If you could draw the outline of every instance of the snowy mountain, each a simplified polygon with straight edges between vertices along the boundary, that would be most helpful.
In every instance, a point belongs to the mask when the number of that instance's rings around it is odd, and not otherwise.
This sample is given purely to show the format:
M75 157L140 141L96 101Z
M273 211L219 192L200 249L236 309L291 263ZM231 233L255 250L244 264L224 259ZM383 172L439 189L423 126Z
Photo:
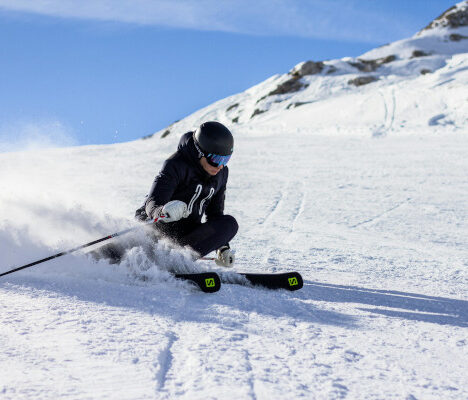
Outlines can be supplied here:
M301 62L285 74L274 76L242 93L221 100L158 132L154 136L164 136L170 133L192 129L204 120L218 120L229 125L233 124L240 130L254 126L263 129L273 129L278 125L285 129L302 131L319 134L352 134L380 136L390 133L432 133L466 131L467 119L466 90L468 82L468 3L464 1L459 3L412 37L389 44L370 51L357 58L348 57L337 60Z
M299 271L305 280L303 290L291 292L224 284L218 293L207 295L172 277L166 269L223 271L208 261L192 262L184 251L175 250L164 242L151 247L145 236L119 266L95 261L81 251L0 278L0 399L345 399L466 399L468 395L466 368L468 357L468 184L467 86L468 82L467 2L461 2L413 37L370 51L360 57L301 64L250 89L204 108L148 139L114 145L73 147L0 154L0 273L136 225L133 216L166 158L173 152L181 134L206 120L217 119L233 128L235 139L225 210L236 217L241 229L231 244L236 253L235 271L268 272Z

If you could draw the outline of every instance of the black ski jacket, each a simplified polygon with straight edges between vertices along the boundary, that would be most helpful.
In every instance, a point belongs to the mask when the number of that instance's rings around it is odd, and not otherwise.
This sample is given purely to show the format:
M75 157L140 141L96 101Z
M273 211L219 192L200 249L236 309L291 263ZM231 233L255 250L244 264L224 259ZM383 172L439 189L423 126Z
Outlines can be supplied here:
M200 223L204 214L209 219L224 214L224 206L226 186L228 177L228 169L225 165L215 176L209 175L201 166L193 139L193 132L187 132L180 139L177 151L168 159L164 163L162 168L153 183L144 205L136 212L136 216L140 221L149 217L154 218L166 203L172 200L180 200L186 203L190 214L186 222Z

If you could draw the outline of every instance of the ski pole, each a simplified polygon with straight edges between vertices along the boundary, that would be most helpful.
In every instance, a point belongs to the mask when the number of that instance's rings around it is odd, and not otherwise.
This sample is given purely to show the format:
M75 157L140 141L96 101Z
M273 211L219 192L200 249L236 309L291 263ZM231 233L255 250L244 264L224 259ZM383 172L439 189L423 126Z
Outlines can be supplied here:
M25 269L44 262L72 253L76 251L93 245L125 234L132 231L137 230L142 228L142 226L138 226L136 227L130 228L101 238L85 244L69 250L61 252L51 256L36 261L8 271L0 273L0 277ZM152 219L151 221L145 223L144 226L154 223Z

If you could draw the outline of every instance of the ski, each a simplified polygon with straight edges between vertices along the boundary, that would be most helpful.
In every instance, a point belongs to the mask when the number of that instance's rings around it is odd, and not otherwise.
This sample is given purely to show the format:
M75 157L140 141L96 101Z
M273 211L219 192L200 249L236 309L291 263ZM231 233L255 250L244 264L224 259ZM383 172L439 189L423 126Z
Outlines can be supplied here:
M219 275L215 272L204 272L202 273L194 273L174 274L175 278L188 281L193 283L197 285L203 292L208 293L213 293L219 291L221 286L221 281Z
M260 274L250 273L241 273L251 284L265 287L271 289L285 289L291 291L300 290L303 286L303 280L301 275L297 272L287 272L278 274L270 273L264 273Z
M278 273L239 273L229 272L221 273L221 279L223 283L243 285L248 285L261 286L266 288L275 290L278 289L285 289L291 291L300 290L303 286L303 280L301 275L297 272L290 271L292 272Z

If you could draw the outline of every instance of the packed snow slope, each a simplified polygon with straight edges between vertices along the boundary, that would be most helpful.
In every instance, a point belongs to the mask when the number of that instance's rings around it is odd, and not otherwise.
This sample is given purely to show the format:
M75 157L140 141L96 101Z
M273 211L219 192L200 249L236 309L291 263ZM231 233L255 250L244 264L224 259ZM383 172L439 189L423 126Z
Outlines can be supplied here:
M466 367L468 360L468 222L467 40L452 35L467 36L466 27L446 25L444 21L463 21L466 1L413 37L367 53L360 59L397 58L369 72L356 72L348 59L324 62L322 72L293 79L303 86L296 92L268 95L293 74L273 78L249 90L199 111L147 140L104 146L91 146L0 154L0 272L16 267L135 225L132 212L140 205L163 161L173 152L181 134L205 120L216 119L229 124L235 136L235 152L231 161L226 211L236 217L241 229L231 245L237 252L236 271L280 272L293 269L302 273L306 284L300 292L290 292L226 285L210 296L172 278L167 269L189 270L216 269L209 261L192 263L184 252L160 242L149 256L147 246L134 248L120 266L94 261L83 253L76 253L0 278L0 399L268 399L289 398L326 399L467 399L468 391ZM378 74L378 80L358 87L347 81ZM410 58L416 46L428 56ZM432 72L419 74L423 66ZM265 111L250 118L256 109Z

